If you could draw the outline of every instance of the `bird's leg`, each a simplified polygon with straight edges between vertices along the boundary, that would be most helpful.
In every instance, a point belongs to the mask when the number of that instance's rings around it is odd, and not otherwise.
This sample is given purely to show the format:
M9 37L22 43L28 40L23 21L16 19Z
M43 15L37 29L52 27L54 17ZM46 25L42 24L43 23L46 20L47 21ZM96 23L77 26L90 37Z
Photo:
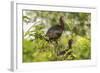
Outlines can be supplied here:
M58 55L59 51L58 41L56 39L55 42L55 51L56 55Z

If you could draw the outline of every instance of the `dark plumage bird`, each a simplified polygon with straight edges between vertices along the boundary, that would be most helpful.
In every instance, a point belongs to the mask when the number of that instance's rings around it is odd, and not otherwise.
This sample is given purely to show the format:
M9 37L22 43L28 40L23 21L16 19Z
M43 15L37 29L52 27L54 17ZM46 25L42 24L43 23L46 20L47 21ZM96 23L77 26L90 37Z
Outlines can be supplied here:
M62 33L64 30L64 24L63 17L62 15L59 19L59 24L51 27L52 28L49 28L46 34L47 37L49 38L48 41L52 41L52 40L57 42L57 38L58 39L61 37Z
M64 50L59 52L58 54L59 55L57 56L62 55L66 54L66 53L69 49L73 49L72 48L73 39L69 39L68 44L68 49L66 49ZM67 53L67 56L68 55L72 53L70 52L71 53Z

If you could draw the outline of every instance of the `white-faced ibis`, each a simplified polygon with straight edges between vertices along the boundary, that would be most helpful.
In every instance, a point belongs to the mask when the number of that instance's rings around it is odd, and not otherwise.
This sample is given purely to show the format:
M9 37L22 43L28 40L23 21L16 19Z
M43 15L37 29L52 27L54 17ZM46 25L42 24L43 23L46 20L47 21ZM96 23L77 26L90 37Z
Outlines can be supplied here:
M63 17L62 15L59 19L59 24L57 25L55 25L48 29L47 33L46 34L47 38L48 36L48 41L55 41L57 44L57 38L58 40L61 36L64 30L64 22Z
M57 56L64 56L64 59L68 58L68 56L70 56L72 57L68 60L74 60L75 58L75 56L73 54L72 47L73 39L69 39L68 44L68 49L66 49L62 51L61 50L58 54L57 52Z

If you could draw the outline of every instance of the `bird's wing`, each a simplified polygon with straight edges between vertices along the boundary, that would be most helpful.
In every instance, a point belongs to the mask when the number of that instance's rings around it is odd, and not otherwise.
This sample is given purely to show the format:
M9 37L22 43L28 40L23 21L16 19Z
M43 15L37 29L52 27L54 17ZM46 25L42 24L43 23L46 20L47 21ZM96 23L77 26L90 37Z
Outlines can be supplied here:
M47 32L47 36L49 36L49 38L56 38L60 36L62 32L63 31L58 31L61 29L57 30L51 29L53 30L51 30Z

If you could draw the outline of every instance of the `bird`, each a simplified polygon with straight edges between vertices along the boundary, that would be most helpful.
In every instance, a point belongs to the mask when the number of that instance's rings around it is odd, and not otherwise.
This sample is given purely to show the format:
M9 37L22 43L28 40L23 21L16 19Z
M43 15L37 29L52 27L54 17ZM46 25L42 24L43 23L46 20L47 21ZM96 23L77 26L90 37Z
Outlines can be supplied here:
M68 48L62 51L61 51L57 54L58 56L66 54L67 51L70 49L72 49L73 39L69 39L68 42ZM67 54L68 55L70 55L72 52L68 53Z
M57 41L61 36L64 30L64 16L60 16L59 20L59 24L53 26L49 28L46 34L47 38L48 36L48 41L56 41L54 42L59 43Z
M68 59L68 56L71 56L71 59L68 60L73 60L76 58L73 54L73 51L69 49L72 49L73 39L69 39L68 42L68 48L64 50L59 52L58 54L57 52L57 56L63 56L65 61L66 57Z

